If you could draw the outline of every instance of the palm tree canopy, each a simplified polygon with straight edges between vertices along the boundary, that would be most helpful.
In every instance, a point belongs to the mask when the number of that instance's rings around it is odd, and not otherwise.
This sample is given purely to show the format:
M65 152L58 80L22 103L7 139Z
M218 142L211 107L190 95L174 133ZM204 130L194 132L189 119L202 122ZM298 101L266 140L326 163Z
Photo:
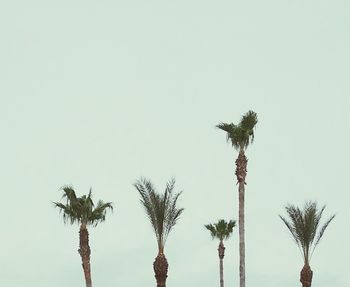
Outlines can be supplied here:
M324 210L326 206L324 206L319 210L316 202L311 202L306 202L302 210L297 207L292 205L288 205L285 207L287 214L289 218L289 221L285 218L280 215L279 216L285 224L291 233L302 254L304 258L304 263L309 263L313 252L316 246L317 246L330 222L334 219L335 215L333 215L319 228L321 218Z
M225 131L227 134L227 141L231 141L233 147L238 150L247 148L249 144L254 141L254 128L258 121L257 115L254 111L249 111L243 115L238 125L233 124L221 123L216 126L218 128Z
M177 222L180 216L184 210L184 208L178 208L176 205L179 197L182 192L174 193L175 179L170 180L166 185L165 190L163 194L159 194L155 189L151 181L145 178L140 178L134 185L141 197L140 201L144 207L148 217L155 232L159 249L159 250L163 250L167 238L170 232Z
M217 222L217 223L205 225L205 228L209 230L213 239L216 238L217 238L221 241L230 237L233 231L233 227L237 226L236 225L236 221L230 220L228 223L224 220L222 219Z
M91 188L88 195L84 195L78 198L73 188L69 186L61 188L64 193L61 199L66 199L66 204L58 202L54 202L55 207L58 207L63 214L63 219L65 223L75 224L74 223L96 226L98 223L105 220L106 213L108 209L113 210L113 204L110 202L105 203L99 199L96 206L92 199L92 193Z

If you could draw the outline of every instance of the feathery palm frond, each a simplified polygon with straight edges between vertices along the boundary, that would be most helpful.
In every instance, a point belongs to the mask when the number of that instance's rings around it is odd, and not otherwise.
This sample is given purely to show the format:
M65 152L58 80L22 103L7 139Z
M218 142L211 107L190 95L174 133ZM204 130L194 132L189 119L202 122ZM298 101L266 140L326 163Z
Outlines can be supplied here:
M223 123L218 124L216 127L226 132L227 141L231 141L232 146L238 150L241 149L247 148L249 144L253 142L254 138L254 128L258 121L256 113L252 111L248 111L245 115L242 116L240 123L236 125L232 123L231 124Z
M327 221L322 227L315 241L315 238L323 212L326 206L324 206L318 211L317 202L306 202L302 210L297 207L292 205L288 205L285 207L287 214L289 217L289 221L285 218L280 215L279 216L291 233L301 252L304 258L304 263L309 263L313 252L322 237L325 230L331 221L334 219L335 215L331 216Z
M317 246L321 239L324 233L324 232L328 226L331 221L335 218L335 214L331 216L321 228L318 234L316 241L314 245L314 249Z
M154 230L157 240L159 249L163 249L167 238L170 232L177 222L184 209L176 207L178 199L182 192L174 194L173 192L175 185L175 180L173 179L168 182L165 189L164 193L162 194L157 193L153 185L149 180L145 178L140 178L134 185L141 197L140 201L144 208Z
M237 226L236 225L236 221L230 220L228 223L224 220L222 219L217 222L218 223L204 225L206 226L204 227L209 230L213 239L216 238L217 238L222 241L222 240L227 239L230 237L233 231L233 227Z
M60 208L60 210L63 214L63 218L64 222L72 224L76 223L81 224L81 223L89 225L96 226L100 222L104 221L106 215L107 209L113 210L113 204L110 202L105 203L100 200L95 208L92 198L92 190L90 189L88 196L84 195L78 198L73 188L69 186L61 188L64 193L62 198L66 198L66 204L58 202L53 202L56 207Z

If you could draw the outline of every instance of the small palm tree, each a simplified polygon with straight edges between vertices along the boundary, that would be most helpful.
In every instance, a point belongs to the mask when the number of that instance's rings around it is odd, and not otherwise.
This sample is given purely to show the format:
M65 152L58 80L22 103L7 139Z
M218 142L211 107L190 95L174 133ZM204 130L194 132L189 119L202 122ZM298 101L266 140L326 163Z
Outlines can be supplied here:
M248 111L241 119L240 123L237 125L233 124L221 123L215 126L227 133L227 141L230 141L232 145L235 149L239 151L238 159L237 157L236 162L236 169L235 173L239 187L239 234L239 246L240 264L239 268L240 280L240 287L245 287L245 235L244 210L244 206L245 202L244 198L245 192L245 180L247 172L247 159L245 155L245 151L249 144L253 142L254 138L254 129L258 121L256 113L252 111Z
M229 220L228 224L225 220L222 219L217 222L218 223L205 225L206 229L208 229L210 232L213 239L219 239L220 243L219 244L218 251L220 263L220 287L224 287L223 270L223 261L225 249L223 242L224 239L228 239L231 235L233 231L233 227L237 226L236 225L236 221Z
M89 234L87 228L88 224L95 227L100 222L104 221L108 209L114 210L111 202L104 203L100 200L95 207L92 198L92 193L90 188L89 194L77 197L73 187L62 187L64 193L62 199L66 199L66 203L54 202L55 207L58 207L63 214L64 223L68 223L72 224L76 223L80 225L79 237L80 239L80 246L78 251L82 259L82 265L85 277L86 287L92 287L90 260L90 256L91 252L89 244Z
M280 215L279 216L285 224L291 233L303 256L304 262L304 266L300 273L300 281L303 287L311 287L313 272L310 267L309 263L316 246L317 246L330 222L334 219L335 215L333 215L326 221L322 227L318 228L324 210L326 206L323 206L319 211L316 202L306 202L302 210L297 207L292 205L287 205L285 208L290 221Z
M184 209L176 206L178 198L182 192L176 193L173 192L175 184L175 180L173 179L168 182L165 189L165 193L161 194L157 193L153 185L150 180L143 178L134 183L134 185L141 197L141 202L144 207L155 233L157 239L158 249L158 253L153 264L153 266L157 283L157 287L165 287L168 269L168 263L164 254L164 248L166 240L170 232L177 222Z

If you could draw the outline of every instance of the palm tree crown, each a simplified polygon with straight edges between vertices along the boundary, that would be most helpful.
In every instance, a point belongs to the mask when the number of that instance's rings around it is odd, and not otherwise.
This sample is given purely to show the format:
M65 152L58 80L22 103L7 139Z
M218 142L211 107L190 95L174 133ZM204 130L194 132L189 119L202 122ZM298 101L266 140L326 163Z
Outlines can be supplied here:
M306 202L302 210L295 206L291 205L287 205L285 208L290 221L280 215L279 216L285 224L291 233L302 254L304 258L304 263L309 264L312 254L315 248L320 241L324 233L330 222L334 219L335 215L332 215L324 224L320 229L318 229L323 212L326 206L323 206L319 211L316 202Z
M180 216L185 208L179 208L176 206L178 198L182 192L177 193L173 193L175 183L174 179L170 180L166 185L165 192L162 194L157 193L153 185L150 180L143 178L138 180L134 185L138 191L141 196L141 202L145 209L156 235L158 246L159 252L162 253L163 252L165 243L169 233L175 225Z
M233 147L238 150L247 148L249 144L253 142L254 138L254 128L258 121L256 113L252 111L248 111L247 113L243 115L238 125L233 124L221 123L216 126L216 127L221 129L227 132L227 141L231 141Z
M237 226L236 225L236 221L230 220L228 223L224 220L222 219L217 222L217 223L205 225L205 228L209 230L213 239L216 238L223 242L224 239L228 239L231 235L233 231L233 227Z
M58 207L63 214L63 218L64 222L72 224L76 223L81 224L96 226L100 222L104 221L106 215L107 209L113 210L113 206L111 202L104 203L102 200L98 200L96 207L92 199L92 193L91 188L88 195L84 195L80 197L77 197L75 192L72 187L67 186L62 188L64 193L62 198L66 198L66 204L58 202L54 202L55 207Z

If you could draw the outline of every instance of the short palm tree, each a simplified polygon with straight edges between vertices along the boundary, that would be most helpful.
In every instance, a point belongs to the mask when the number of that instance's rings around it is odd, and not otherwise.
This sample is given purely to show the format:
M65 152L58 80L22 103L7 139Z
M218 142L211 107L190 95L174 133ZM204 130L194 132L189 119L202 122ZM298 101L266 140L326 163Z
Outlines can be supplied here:
M177 222L184 209L176 207L179 196L182 192L174 193L175 179L171 179L167 184L163 194L158 194L150 180L143 178L134 183L134 185L141 197L141 202L144 208L154 230L156 236L158 247L158 253L153 264L153 266L157 283L157 287L165 287L168 269L168 263L164 253L164 248L166 240L170 232Z
M98 201L96 207L93 202L92 197L91 188L88 195L84 195L78 198L73 188L68 186L63 188L64 193L62 199L66 199L66 203L54 202L55 207L58 207L62 213L64 222L72 224L76 223L80 225L79 237L80 239L80 246L78 251L82 260L82 265L85 277L86 287L92 287L90 260L90 256L91 252L89 244L89 234L87 228L88 224L95 227L100 222L104 221L108 209L114 210L111 202L104 203L102 200Z
M254 138L254 129L258 121L256 112L249 111L242 116L241 120L238 125L233 124L221 123L217 125L218 128L226 132L227 137L227 141L230 141L232 145L235 149L239 151L238 159L237 157L236 162L236 169L235 173L239 187L238 189L239 193L239 252L240 262L239 266L240 282L240 287L245 287L245 233L244 212L244 208L245 200L244 200L247 169L247 159L245 155L245 151L249 144L253 142Z
M236 225L236 222L232 220L231 219L228 223L224 220L222 219L217 222L218 223L205 225L206 229L208 229L210 232L213 239L219 239L220 243L219 242L218 252L220 263L219 267L220 269L220 287L224 287L223 270L223 261L225 249L223 242L224 239L228 239L231 235L233 231L233 227L237 226Z
M279 216L285 224L291 233L303 256L304 261L304 265L300 273L300 281L303 287L311 287L313 272L310 267L310 260L316 246L317 246L330 222L334 219L335 215L333 215L319 228L320 221L324 210L326 206L324 206L319 210L316 202L306 202L302 210L297 207L292 205L287 205L285 208L290 221L280 215Z

